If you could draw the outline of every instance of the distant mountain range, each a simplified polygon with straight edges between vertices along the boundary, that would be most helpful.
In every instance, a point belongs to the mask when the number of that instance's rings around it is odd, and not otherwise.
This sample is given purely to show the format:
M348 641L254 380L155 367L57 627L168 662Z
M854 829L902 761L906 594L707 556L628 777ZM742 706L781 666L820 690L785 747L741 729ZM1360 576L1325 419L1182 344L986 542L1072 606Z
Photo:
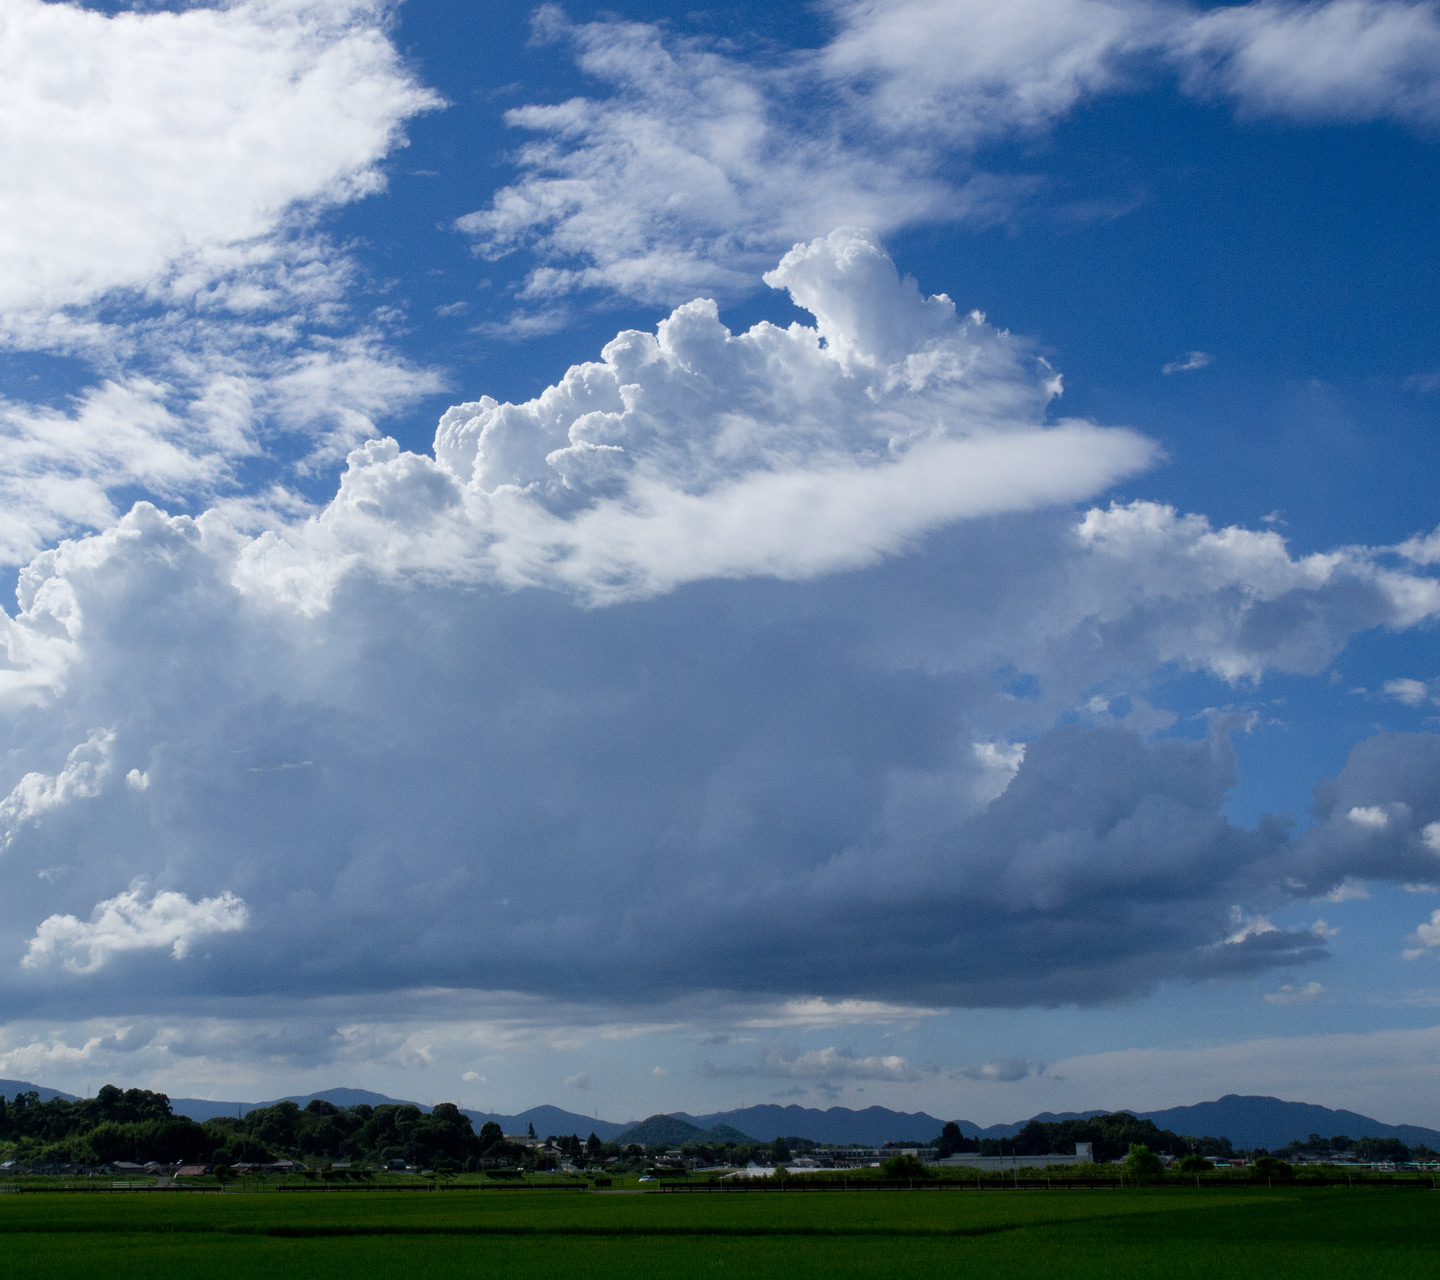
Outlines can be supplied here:
M77 1101L77 1096L29 1082L17 1080L0 1079L0 1093L7 1098L12 1098L19 1093L34 1091L42 1102L58 1097L70 1101Z
M840 1107L824 1109L768 1104L698 1116L683 1112L652 1116L638 1123L619 1124L545 1105L513 1115L461 1109L477 1128L492 1120L507 1133L524 1133L530 1125L539 1136L594 1133L603 1141L680 1144L689 1141L771 1141L779 1137L797 1137L819 1142L878 1146L888 1141L924 1143L938 1137L944 1121L925 1112L905 1113L877 1106L856 1110ZM1181 1135L1227 1137L1237 1148L1277 1148L1309 1136L1387 1137L1440 1149L1440 1131L1415 1125L1390 1125L1354 1112L1267 1097L1229 1094L1215 1101L1133 1114ZM237 1115L287 1099L302 1107L315 1098L340 1106L402 1104L406 1101L367 1090L339 1088L260 1103L171 1098L174 1112L198 1120ZM983 1127L958 1119L959 1130L969 1138L1012 1138L1029 1120ZM0 1092L8 1097L33 1090L44 1100L59 1097L75 1101L75 1095L20 1080L0 1080ZM1105 1112L1040 1113L1032 1119L1050 1122L1090 1117Z
M725 1123L702 1127L678 1116L658 1114L627 1128L613 1140L626 1144L679 1146L689 1142L717 1144L736 1143L754 1143L754 1135L747 1134Z
M821 1143L849 1143L876 1147L887 1141L927 1142L939 1135L944 1122L928 1114L898 1112L877 1106L856 1110L840 1107L821 1109L766 1104L736 1110L697 1116L675 1112L676 1117L704 1130L723 1123L767 1143L779 1137L798 1137ZM969 1136L982 1132L968 1122L961 1122L961 1130Z

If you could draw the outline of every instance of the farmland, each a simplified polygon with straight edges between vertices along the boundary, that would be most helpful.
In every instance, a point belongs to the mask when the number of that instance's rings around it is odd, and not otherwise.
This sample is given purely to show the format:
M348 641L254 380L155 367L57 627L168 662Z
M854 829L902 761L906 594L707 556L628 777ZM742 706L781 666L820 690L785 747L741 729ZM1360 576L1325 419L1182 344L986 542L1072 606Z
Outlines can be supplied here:
M1440 1195L1418 1187L1373 1187L1152 1189L1084 1191L956 1191L685 1196L583 1192L383 1195L338 1191L317 1195L243 1194L43 1194L0 1196L0 1227L9 1269L28 1278L100 1273L117 1280L195 1269L209 1277L301 1273L314 1278L420 1274L441 1278L497 1269L521 1278L582 1273L606 1278L663 1274L880 1276L972 1272L992 1280L1046 1273L1070 1277L1193 1276L1338 1277L1437 1273L1434 1238L1440 1222Z

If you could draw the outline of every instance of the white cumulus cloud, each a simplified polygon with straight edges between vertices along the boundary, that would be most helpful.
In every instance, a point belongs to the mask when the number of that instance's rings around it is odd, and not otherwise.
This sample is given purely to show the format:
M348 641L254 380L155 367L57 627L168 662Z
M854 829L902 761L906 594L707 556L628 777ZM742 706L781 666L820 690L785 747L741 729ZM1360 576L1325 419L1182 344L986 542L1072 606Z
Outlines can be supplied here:
M265 540L248 550L241 570L311 606L328 586L324 570L360 559L378 568L567 587L598 601L652 595L698 579L762 576L802 579L871 563L956 520L1074 501L1152 463L1156 448L1135 432L1068 420L1046 427L1045 408L1058 389L1052 372L1020 342L940 296L924 297L867 231L844 229L792 250L766 279L816 316L815 327L762 324L736 335L720 323L713 301L680 306L653 334L626 331L606 346L601 361L573 367L562 381L525 405L482 400L453 408L440 420L433 459L401 452L388 440L354 452L335 502L299 534L300 547Z
M71 915L51 915L40 924L21 963L29 968L39 968L59 960L63 968L75 974L90 974L100 969L118 953L169 948L174 959L183 959L196 940L210 935L242 931L249 917L245 903L230 892L196 901L174 891L159 892L148 898L137 888L96 904L88 922Z
M20 824L32 821L75 800L97 796L111 769L114 731L94 730L85 741L70 750L63 769L52 775L32 771L23 776L0 805L0 848L7 846L13 839Z
M1428 921L1419 925L1410 937L1418 946L1403 951L1403 957L1407 960L1414 960L1425 954L1427 950L1440 946L1440 910L1435 910Z
M1386 681L1382 686L1381 691L1383 695L1411 708L1418 708L1430 701L1438 700L1435 683L1422 681L1410 678L1397 678Z
M178 298L210 286L258 253L285 213L299 202L336 203L376 189L383 183L375 164L396 144L403 119L438 103L435 95L413 81L380 26L385 6L366 0L331 3L240 3L167 12L102 11L43 0L8 0L0 55L0 169L26 178L0 188L0 311L14 336L41 325L58 309L93 302L116 290L165 291Z
M825 1081L857 1080L905 1082L921 1079L922 1073L900 1055L858 1055L849 1050L833 1047L800 1051L779 1045L770 1045L764 1050L758 1073L769 1077Z

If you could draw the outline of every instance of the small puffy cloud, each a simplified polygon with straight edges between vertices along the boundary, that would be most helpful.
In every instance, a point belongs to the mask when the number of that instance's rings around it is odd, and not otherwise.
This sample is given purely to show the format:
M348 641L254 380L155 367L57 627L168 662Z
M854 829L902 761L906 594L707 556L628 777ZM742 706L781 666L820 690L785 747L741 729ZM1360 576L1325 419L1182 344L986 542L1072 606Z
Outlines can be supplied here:
M1361 826L1379 829L1383 829L1389 825L1390 818L1386 811L1378 806L1355 806L1350 809L1346 816L1352 822Z
M62 807L75 800L97 796L111 769L111 755L115 737L114 730L93 730L87 740L70 751L63 768L54 775L32 772L25 774L0 804L0 848L7 846L13 839L20 824L35 821L48 812Z
M1044 1069L1043 1064L1033 1064L1027 1060L1006 1058L964 1067L956 1075L967 1080L998 1082L1013 1082L1025 1079L1033 1074L1042 1074Z
M1440 563L1440 527L1428 534L1417 534L1394 548L1395 552L1412 563L1418 565L1431 565Z
M920 1079L923 1074L898 1055L881 1055L859 1056L849 1050L832 1047L802 1051L771 1045L764 1051L759 1073L768 1077L792 1078L834 1082L843 1081L879 1081L906 1082Z
M1274 992L1264 994L1264 998L1268 1003L1276 1005L1311 1002L1331 993L1319 981L1312 981L1302 985L1297 983L1284 983Z
M1440 701L1436 692L1437 682L1426 682L1410 678L1397 678L1386 681L1382 687L1383 695L1408 707L1417 708L1430 701Z
M101 969L116 953L169 948L174 959L183 959L198 938L243 930L249 918L245 903L230 892L194 901L175 891L159 892L148 898L137 888L96 904L87 923L72 915L52 915L40 924L21 963L28 968L41 968L58 960L71 973L88 974Z
M1178 360L1167 362L1162 368L1162 373L1167 375L1198 370L1209 366L1213 361L1213 357L1205 351L1189 351Z
M465 1083L483 1083L486 1078L474 1070L463 1072L461 1078Z
M1414 960L1425 954L1427 950L1440 946L1440 908L1431 913L1429 921L1418 926L1411 938L1418 946L1403 951L1403 959Z
M1371 895L1364 885L1352 880L1346 880L1323 896L1323 900L1332 903L1339 903L1347 901L1368 899Z
M566 1078L564 1083L567 1088L583 1091L591 1090L592 1082L589 1075L583 1072L572 1075Z
M1252 939L1276 934L1280 931L1267 916L1262 915L1246 916L1239 906L1232 906L1230 912L1230 921L1234 929L1225 939L1225 943L1232 946L1243 944Z
M857 1055L853 1051L832 1046L821 1049L803 1050L773 1042L764 1049L759 1062L719 1065L702 1061L697 1074L706 1079L760 1077L764 1078L806 1080L823 1089L832 1089L844 1082L865 1081L910 1082L923 1078L923 1072L911 1066L904 1057L897 1055Z

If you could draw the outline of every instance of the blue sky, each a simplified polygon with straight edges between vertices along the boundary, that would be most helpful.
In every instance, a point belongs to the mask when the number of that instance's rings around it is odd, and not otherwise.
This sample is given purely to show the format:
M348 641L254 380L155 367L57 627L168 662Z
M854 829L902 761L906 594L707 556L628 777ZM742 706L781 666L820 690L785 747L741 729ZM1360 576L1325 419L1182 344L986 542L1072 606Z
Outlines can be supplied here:
M342 1083L509 1112L545 1101L612 1118L776 1100L890 1106L988 1122L1063 1108L1178 1105L1231 1091L1272 1093L1432 1125L1440 1046L1440 772L1436 467L1440 8L1399 0L1189 5L1121 0L837 0L794 9L238 0L220 7L6 1L0 164L27 177L0 194L0 556L17 595L4 620L0 1074L83 1091L111 1079L185 1095L261 1097Z

